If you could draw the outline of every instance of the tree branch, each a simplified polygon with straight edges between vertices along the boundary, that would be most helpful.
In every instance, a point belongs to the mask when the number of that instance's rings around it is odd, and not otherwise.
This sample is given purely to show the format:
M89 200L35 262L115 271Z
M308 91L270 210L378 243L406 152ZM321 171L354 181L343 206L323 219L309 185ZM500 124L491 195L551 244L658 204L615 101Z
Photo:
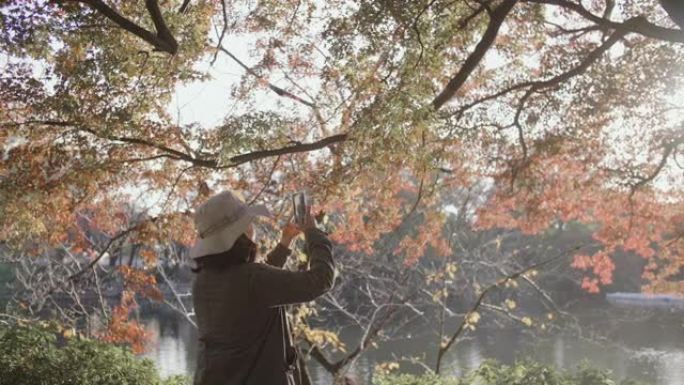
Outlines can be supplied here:
M305 105L311 108L316 109L315 103L307 101L292 93L272 84L266 79L262 76L257 73L249 67L232 53L222 46L218 45L218 49L226 54L243 68L246 72L255 77L263 81L267 84L269 88L279 96L289 98L295 101Z
M178 12L181 13L185 13L187 10L190 4L190 1L192 0L184 0L180 7Z
M680 43L684 43L684 31L680 30L661 27L651 23L644 17L642 16L623 22L617 22L595 15L579 3L566 0L522 0L529 3L546 4L559 6L573 11L585 18L605 28L615 29L624 33L637 33L647 37L665 41Z
M106 135L89 128L81 127L76 127L77 130L89 133L97 137L104 139L132 144L140 145L157 149L178 159L187 161L200 166L210 167L215 164L215 161L208 161L196 158L191 155L171 148L161 144L144 139L112 135Z
M92 268L102 259L114 242L118 240L123 238L129 234L139 229L148 221L154 222L158 218L154 217L123 230L111 238L109 240L102 250L98 254L95 258L91 260L88 264L78 271L74 273L67 277L66 281L72 281L76 280L85 273Z
M178 48L178 44L167 26L159 7L158 0L146 0L145 3L147 9L155 26L157 32L157 36L167 45L167 52L171 53L172 55L176 53Z
M380 306L374 313L375 314L384 307L389 307L390 309L386 311L382 318L378 321L375 321L374 316L371 320L368 325L360 343L352 352L333 364L334 373L338 373L343 368L356 359L360 354L364 352L378 334L382 331L384 327L393 317L399 311L399 306L391 303L387 303Z
M637 189L649 183L655 179L660 173L663 169L667 163L667 160L678 146L684 143L684 137L683 137L665 144L663 153L661 158L655 169L648 175L640 178L632 187L630 197L633 196Z
M145 139L130 137L103 134L92 129L79 126L77 122L44 120L29 120L21 122L0 122L0 127L12 127L33 124L39 124L63 127L72 127L76 131L86 132L101 139L116 141L143 146L159 150L166 154L169 159L186 161L191 163L195 166L216 169L232 168L242 164L270 157L313 151L328 147L334 144L346 141L350 139L347 133L338 134L323 138L317 141L308 143L299 143L274 149L258 150L251 152L240 154L229 158L229 163L224 165L219 163L216 158L207 158L209 159L198 158L191 155L164 145ZM162 157L163 154L157 154L153 157Z
M249 201L247 205L250 206L256 202L270 184L271 180L280 160L280 156L278 156L275 161L274 161L271 169L267 177L264 181L264 183L262 187L256 195Z
M336 372L335 364L328 360L327 358L319 347L314 342L306 341L311 345L310 352L311 356L327 371L332 374Z
M439 374L442 359L445 353L449 350L456 340L462 333L467 325L470 314L476 312L489 292L511 280L515 279L532 270L534 270L558 260L583 247L584 246L576 246L560 253L550 258L531 265L515 272L507 275L498 280L483 290L463 318L456 330L447 341L444 345L440 343L435 368L435 373Z
M524 319L514 314L507 309L500 306L495 305L483 302L480 307L487 309L504 314L505 315L511 319L517 322L525 324Z
M423 44L418 24L422 16L437 0L432 0L427 4L423 8L414 19L413 24L412 22L412 27L416 34L417 39L420 46L420 50L418 58L414 67L414 70L419 65L422 60L423 55L424 51L424 44Z
M606 52L627 33L623 31L616 31L598 47L589 53L580 64L568 71L555 76L546 80L528 81L516 84L496 93L478 99L460 108L456 114L460 116L469 109L481 103L495 99L515 91L530 87L521 100L518 111L521 111L525 101L534 93L544 89L556 86L570 79L583 73L600 58Z
M433 108L436 110L440 109L448 100L452 98L459 89L465 82L481 61L486 53L495 41L502 23L518 0L504 0L496 9L491 12L488 25L480 41L477 45L475 49L466 60L456 75L450 80L445 88L432 102Z
M222 46L222 42L228 29L228 20L227 7L225 1L227 0L221 0L223 23L222 31L219 36L215 52L210 65L213 66L216 61L218 57L218 53L219 53ZM237 62L240 64L243 62Z
M177 53L178 45L165 23L163 17L159 8L157 0L146 0L146 7L154 23L157 30L156 34L138 25L129 19L119 13L101 0L61 0L64 1L73 1L85 4L97 11L123 29L139 37L155 47L157 50L169 53L173 55Z
M268 157L312 151L324 148L339 142L343 142L349 139L348 134L344 133L326 137L317 141L308 143L299 143L294 145L282 147L277 149L263 150L255 151L234 156L229 159L231 163L223 167L233 167L241 164Z

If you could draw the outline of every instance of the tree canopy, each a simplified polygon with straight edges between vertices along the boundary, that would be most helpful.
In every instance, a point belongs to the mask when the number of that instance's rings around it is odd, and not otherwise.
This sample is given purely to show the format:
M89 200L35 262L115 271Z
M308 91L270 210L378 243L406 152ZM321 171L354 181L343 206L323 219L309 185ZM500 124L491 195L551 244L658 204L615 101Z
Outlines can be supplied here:
M0 5L1 34L0 137L4 152L0 162L0 239L10 248L32 256L60 246L98 261L115 240L123 238L149 246L170 240L189 246L195 238L189 213L210 193L228 188L244 191L247 200L269 203L284 217L289 207L288 192L309 187L318 208L328 213L334 240L357 252L372 252L374 242L418 213L425 218L417 231L404 235L399 247L386 253L403 258L408 269L430 248L440 254L456 252L441 233L446 215L459 212L478 229L508 228L535 235L558 223L579 222L589 225L600 247L594 253L575 255L572 265L586 273L582 286L593 293L612 281L616 251L635 252L647 261L643 275L648 291L684 293L684 283L678 278L684 265L684 205L682 168L684 88L684 33L680 28L682 13L674 1L553 0L279 1L239 1L9 0ZM244 67L243 77L224 95L236 104L222 123L211 127L180 124L168 107L177 86L210 79L211 71L199 70L198 63L214 62L220 54ZM475 189L481 191L474 209L464 212L445 203L451 195ZM111 239L97 248L84 224ZM240 39L253 42L248 53L233 50ZM146 213L133 219L130 206Z

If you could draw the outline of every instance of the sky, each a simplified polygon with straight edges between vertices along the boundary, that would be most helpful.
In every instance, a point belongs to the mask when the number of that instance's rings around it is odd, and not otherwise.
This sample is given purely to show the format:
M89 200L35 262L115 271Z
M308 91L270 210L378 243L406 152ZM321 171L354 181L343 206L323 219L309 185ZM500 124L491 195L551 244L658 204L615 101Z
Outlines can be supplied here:
M213 54L199 62L195 68L202 72L206 71L212 76L212 80L192 82L178 87L168 109L181 125L194 124L207 128L218 126L226 117L243 112L239 111L231 91L240 81L245 72L243 68L223 52L219 52L216 60L212 66ZM222 45L248 66L252 67L259 60L252 57L250 50L257 37L243 35L226 35ZM295 102L281 97L269 90L264 89L256 91L251 95L259 110L276 110L284 107L300 110L302 106ZM272 73L267 75L270 81L275 85L296 94L291 85L282 75Z
M179 86L169 106L169 111L178 121L179 125L184 125L196 123L203 127L212 127L222 122L224 118L234 112L234 105L230 92L232 87L237 83L243 75L244 71L240 66L224 54L220 53L213 67L210 63L210 57L197 64L197 69L201 71L208 71L213 79L201 82L194 82ZM236 43L231 49L237 54L241 53L240 57L247 57L247 48Z

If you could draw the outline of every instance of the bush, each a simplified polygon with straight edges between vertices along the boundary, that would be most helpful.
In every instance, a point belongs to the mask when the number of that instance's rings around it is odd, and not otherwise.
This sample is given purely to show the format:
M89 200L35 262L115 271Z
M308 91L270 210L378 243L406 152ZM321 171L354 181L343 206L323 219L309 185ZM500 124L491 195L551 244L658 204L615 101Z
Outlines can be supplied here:
M373 381L375 385L617 385L618 383L611 379L608 372L592 368L582 367L575 373L567 373L543 364L531 362L523 362L510 366L500 364L491 361L487 361L474 371L463 378L447 377L439 377L432 374L418 376L406 374L378 374ZM624 380L620 385L639 385L631 380Z
M162 380L150 360L138 358L127 349L84 338L64 338L52 327L44 327L0 324L0 384L5 385L180 385L189 383L186 378L174 377Z
M375 374L373 382L374 385L463 385L457 378L449 377L442 377L431 374L427 374L419 376L408 374Z

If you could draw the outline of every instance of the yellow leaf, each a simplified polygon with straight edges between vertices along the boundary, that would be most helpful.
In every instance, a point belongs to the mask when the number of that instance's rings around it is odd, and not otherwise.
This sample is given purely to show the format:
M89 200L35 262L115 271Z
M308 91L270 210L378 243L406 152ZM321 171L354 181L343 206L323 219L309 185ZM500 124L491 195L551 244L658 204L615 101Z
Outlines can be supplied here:
M308 260L308 258L306 254L302 252L298 252L297 255L297 260L301 263L306 263Z
M385 362L383 363L377 364L375 367L375 371L381 373L385 374L389 374L392 371L399 369L399 364L396 362Z
M458 266L454 263L448 263L445 268L445 270L448 276L452 279L455 277L455 273L457 272L458 268Z
M529 327L532 326L533 322L531 318L527 317L523 317L521 321L527 326Z
M510 299L506 299L505 302L506 306L511 310L515 309L517 305L515 301Z
M443 337L441 342L440 344L441 348L446 348L446 347L448 343L448 339L445 337Z
M468 314L466 319L468 324L473 325L477 324L479 321L481 317L480 317L479 313L474 311Z
M75 336L76 334L76 332L74 328L68 328L70 329L65 329L62 333L62 335L66 338L71 338Z

